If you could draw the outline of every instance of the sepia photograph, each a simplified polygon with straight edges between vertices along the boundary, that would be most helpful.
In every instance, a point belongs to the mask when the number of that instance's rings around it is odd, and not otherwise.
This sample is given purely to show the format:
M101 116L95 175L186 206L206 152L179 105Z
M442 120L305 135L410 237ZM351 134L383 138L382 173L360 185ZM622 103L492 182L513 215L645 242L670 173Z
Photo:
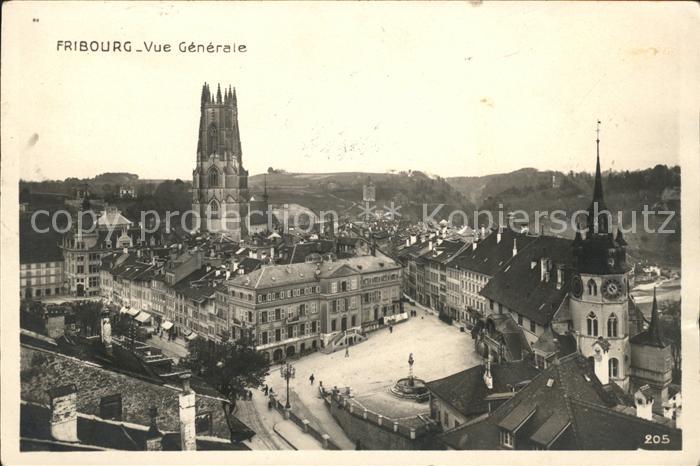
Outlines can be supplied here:
M2 4L2 463L9 464L528 464L535 463L698 464L698 239L698 99L700 15L693 2L393 2L363 3L52 2L28 1Z

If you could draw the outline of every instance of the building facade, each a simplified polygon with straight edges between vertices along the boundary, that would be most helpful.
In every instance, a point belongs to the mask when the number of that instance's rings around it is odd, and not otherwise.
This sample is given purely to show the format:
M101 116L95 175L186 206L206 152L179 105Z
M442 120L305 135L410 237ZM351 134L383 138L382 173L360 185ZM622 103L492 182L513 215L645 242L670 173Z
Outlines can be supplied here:
M263 267L249 274L235 277L226 283L226 299L233 338L248 336L254 339L256 349L265 353L270 360L275 361L311 350L330 348L332 350L340 346L355 343L365 338L364 333L393 319L400 311L401 265L378 252L378 256L364 256L331 261L313 262Z

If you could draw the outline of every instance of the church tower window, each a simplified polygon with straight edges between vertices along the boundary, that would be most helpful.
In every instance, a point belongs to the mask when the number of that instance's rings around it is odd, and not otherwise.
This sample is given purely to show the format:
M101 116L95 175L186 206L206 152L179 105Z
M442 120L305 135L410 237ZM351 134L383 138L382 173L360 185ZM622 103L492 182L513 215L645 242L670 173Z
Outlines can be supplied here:
M609 367L609 377L612 378L617 378L619 374L619 362L617 358L611 358L608 363Z
M598 320L596 315L592 312L587 316L587 334L590 336L597 336L598 334Z
M212 200L209 206L210 210L210 215L211 213L212 218L218 218L219 216L219 204L216 200Z
M209 172L208 177L208 187L212 188L215 187L219 187L219 174L217 169L213 167L212 168Z
M208 133L208 139L207 144L208 154L212 154L216 152L217 146L216 141L217 143L217 130L216 125L212 124L209 128Z
M590 279L587 284L588 290L588 294L593 296L597 295L597 287L596 282L592 279Z
M615 314L612 314L609 318L607 324L607 333L608 337L617 337L618 335L618 320Z

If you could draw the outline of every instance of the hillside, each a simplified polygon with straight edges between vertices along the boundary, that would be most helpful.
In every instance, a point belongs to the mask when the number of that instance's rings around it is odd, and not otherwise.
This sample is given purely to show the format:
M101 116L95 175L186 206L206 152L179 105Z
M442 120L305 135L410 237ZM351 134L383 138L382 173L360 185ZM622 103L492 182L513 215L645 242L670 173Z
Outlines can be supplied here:
M625 234L631 254L639 258L645 258L669 265L680 265L680 168L658 165L654 168L630 172L605 172L602 177L607 207L615 212L622 211L623 226L626 230L632 226L632 212L636 212L637 232ZM468 198L475 200L480 209L505 212L523 210L534 218L534 211L549 212L563 210L569 223L572 214L578 209L587 209L591 201L594 179L591 173L563 173L526 168L509 173L477 177L463 177L447 178L448 182ZM646 204L649 210L660 211L670 210L677 213L665 228L676 230L675 234L659 234L643 231L644 220L642 212ZM664 223L667 214L649 215L650 230L657 229ZM573 237L575 231L569 227L561 236ZM544 233L550 232L550 224L542 221Z
M252 192L262 192L266 176L270 204L279 204L295 202L304 205L316 211L325 210L336 210L340 215L347 214L356 215L361 212L358 206L362 204L363 187L370 178L375 185L376 203L379 208L392 202L401 207L400 212L402 216L417 219L421 217L424 203L433 207L438 204L445 204L444 212L456 209L473 210L473 204L443 178L430 176L418 171L394 173L373 173L349 172L318 174L288 173L274 173L249 176L249 186Z

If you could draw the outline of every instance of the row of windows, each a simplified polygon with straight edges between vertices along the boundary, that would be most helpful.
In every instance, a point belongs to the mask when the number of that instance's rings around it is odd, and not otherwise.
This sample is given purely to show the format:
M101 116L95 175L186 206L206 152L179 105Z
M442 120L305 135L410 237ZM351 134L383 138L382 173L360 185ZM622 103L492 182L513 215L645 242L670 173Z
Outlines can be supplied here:
M264 345L270 343L282 341L286 339L318 332L319 325L318 320L295 325L289 325L286 327L279 328L269 331L262 331L260 334L260 344Z
M586 321L587 329L587 335L592 336L599 336L598 318L592 311L587 317ZM618 319L615 314L611 314L607 321L607 337L618 337Z
M292 319L298 316L305 316L307 312L311 314L317 313L317 303L314 301L307 304L303 303L293 307L282 308L278 308L269 311L265 310L260 312L260 322L263 323L288 319Z
M308 287L278 291L265 294L257 294L257 303L268 302L289 298L307 295L316 293L320 293L320 285Z

